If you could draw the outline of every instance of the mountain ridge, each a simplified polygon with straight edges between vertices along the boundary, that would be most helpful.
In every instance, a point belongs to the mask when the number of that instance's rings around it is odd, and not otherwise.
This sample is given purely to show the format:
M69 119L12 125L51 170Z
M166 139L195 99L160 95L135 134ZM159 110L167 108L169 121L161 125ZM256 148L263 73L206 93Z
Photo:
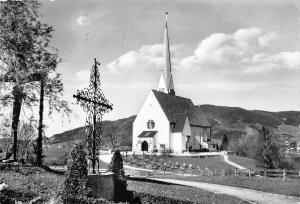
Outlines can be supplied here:
M270 127L276 130L276 133L281 134L285 134L292 137L300 137L300 133L297 132L300 122L300 111L281 111L275 112L260 110L249 110L238 107L220 106L205 104L200 106L201 110L206 116L213 127L213 138L220 139L226 133L230 139L236 139L247 133L251 132L255 125L259 124ZM118 134L121 138L121 145L127 146L131 146L132 128L132 124L136 116L134 115L129 117L120 119L113 121L103 121L103 135L112 134ZM48 139L52 143L57 143L74 140L85 140L85 126L83 126L54 135Z

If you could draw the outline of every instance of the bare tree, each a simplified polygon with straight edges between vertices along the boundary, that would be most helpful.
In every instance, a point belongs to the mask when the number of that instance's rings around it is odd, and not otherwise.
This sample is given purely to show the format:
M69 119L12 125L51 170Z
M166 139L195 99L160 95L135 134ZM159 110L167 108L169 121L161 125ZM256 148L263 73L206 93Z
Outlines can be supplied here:
M115 147L119 147L121 138L118 134L114 133L110 133L112 134L109 134L105 136L105 140L109 143L112 149L117 148Z
M4 117L3 115L2 118L2 122L0 126L0 138L2 138L2 149L3 147L5 152L9 152L10 147L11 143L10 125L10 123L9 119Z
M30 152L32 152L31 148L30 147L32 143L36 137L36 131L35 123L37 122L32 119L34 118L30 118L30 122L23 122L20 126L18 133L18 157L23 159L28 160L28 156Z

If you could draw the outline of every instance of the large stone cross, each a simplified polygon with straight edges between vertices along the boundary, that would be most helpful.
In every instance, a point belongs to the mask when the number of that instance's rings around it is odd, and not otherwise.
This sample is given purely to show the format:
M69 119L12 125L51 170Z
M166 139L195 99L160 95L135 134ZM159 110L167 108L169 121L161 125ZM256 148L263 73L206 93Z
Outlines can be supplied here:
M97 172L95 171L96 161L98 164L98 171L99 169L99 162L98 158L99 154L101 138L102 130L102 116L110 110L112 110L112 106L101 91L100 74L98 68L99 63L95 57L94 64L91 70L89 87L82 90L77 90L77 93L72 96L77 99L77 101L87 114L86 121L87 130L86 131L87 135L88 157L92 164L92 173L94 174Z

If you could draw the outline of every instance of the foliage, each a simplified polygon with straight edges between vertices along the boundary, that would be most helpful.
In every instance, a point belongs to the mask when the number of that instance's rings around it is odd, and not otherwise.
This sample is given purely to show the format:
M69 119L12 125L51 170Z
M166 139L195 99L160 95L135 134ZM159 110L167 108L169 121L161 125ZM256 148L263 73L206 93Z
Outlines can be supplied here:
M83 146L79 143L78 145L77 143L71 153L71 160L68 166L68 172L64 187L63 198L65 199L69 197L78 197L76 196L83 197L87 197L90 191L87 187L87 178L88 172L87 165L86 154L83 149Z
M228 146L229 143L228 138L226 134L224 134L222 139L222 143L220 149L223 150L227 150Z
M123 160L122 158L119 150L117 150L113 155L112 159L109 165L109 170L113 172L115 175L116 182L115 185L115 196L117 199L117 201L121 201L126 199L127 191L127 180L125 176L125 172L123 166Z
M58 96L63 92L63 86L60 77L55 71L57 64L60 60L56 49L49 44L52 37L53 28L41 22L39 10L41 4L37 1L31 1L27 0L21 1L15 1L9 0L1 2L0 13L0 65L1 69L0 76L1 85L0 90L10 90L10 92L1 97L1 101L4 105L8 105L13 101L13 107L12 127L14 139L14 160L17 160L17 141L18 135L17 131L18 127L20 113L22 104L31 109L38 101L38 92L39 82L42 78L46 78L45 91L45 96L49 103L49 113L51 114L53 109L60 111L61 110L68 114L70 111L66 101L60 100ZM54 73L55 77L48 77L48 73Z
M291 166L285 157L283 149L281 144L276 139L275 135L272 131L262 125L261 127L257 127L257 133L252 135L245 135L238 140L230 141L228 149L237 153L238 156L242 156L251 158L256 160L258 166L263 166L268 169L277 168L291 168Z
M32 163L32 161L31 160L33 156L32 143L35 136L35 128L32 120L31 119L29 123L23 122L20 127L18 133L19 138L18 139L18 157L20 161Z
M112 149L114 149L120 146L120 142L121 138L119 134L118 133L114 133L113 131L113 133L105 135L104 138L106 143L107 142L109 144Z

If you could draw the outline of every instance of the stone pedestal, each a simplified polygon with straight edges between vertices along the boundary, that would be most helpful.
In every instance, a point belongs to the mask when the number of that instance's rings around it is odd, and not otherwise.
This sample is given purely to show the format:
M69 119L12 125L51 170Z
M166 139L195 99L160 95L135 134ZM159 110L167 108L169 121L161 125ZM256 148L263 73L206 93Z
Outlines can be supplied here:
M106 173L98 174L92 174L88 175L87 180L87 185L92 191L92 197L97 198L102 198L113 201L115 197L115 185L114 174L110 172Z

